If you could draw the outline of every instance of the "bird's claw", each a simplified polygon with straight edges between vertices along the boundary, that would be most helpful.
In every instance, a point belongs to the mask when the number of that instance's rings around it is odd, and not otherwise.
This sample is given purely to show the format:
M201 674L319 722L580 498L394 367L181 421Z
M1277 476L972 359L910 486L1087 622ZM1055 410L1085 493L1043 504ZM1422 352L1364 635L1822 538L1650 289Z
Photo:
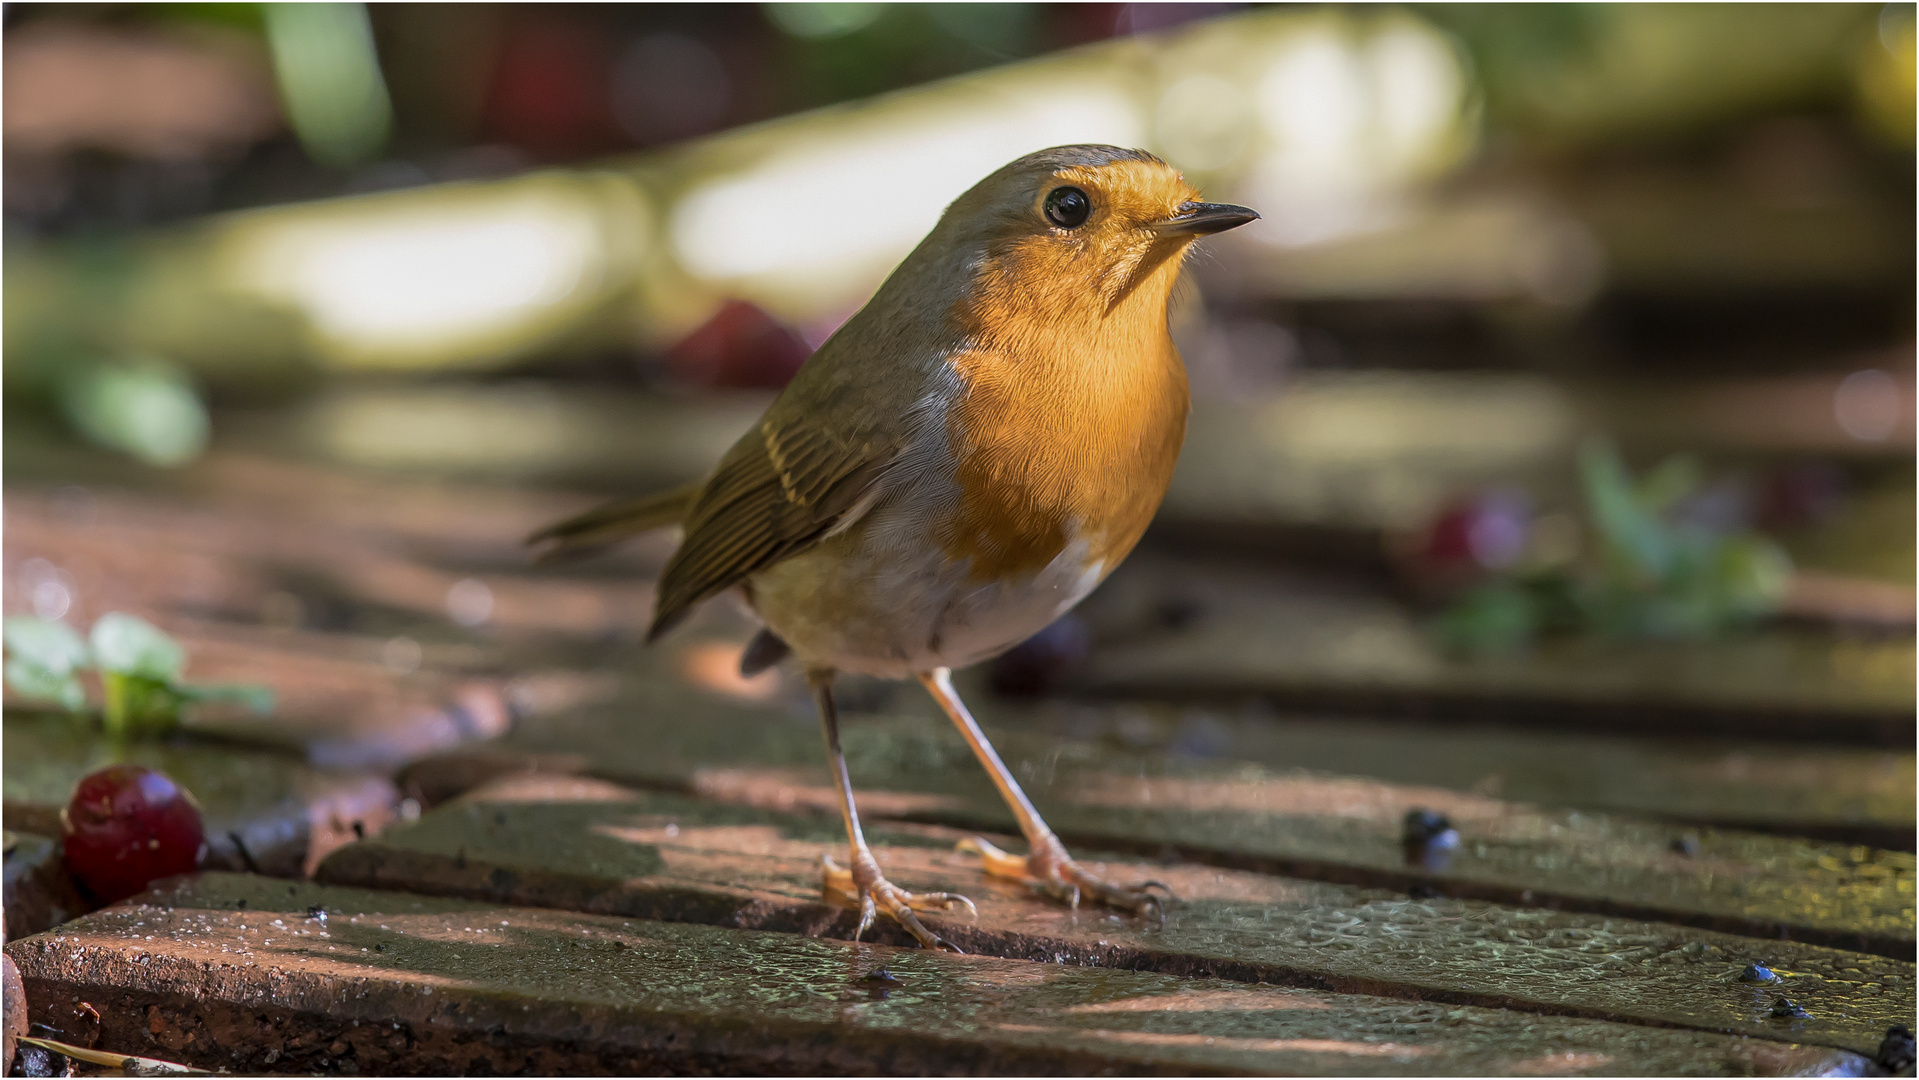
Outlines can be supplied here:
M915 894L899 888L885 879L868 853L856 852L852 868L842 868L828 855L822 855L822 881L824 890L857 902L860 914L854 940L860 940L875 922L878 911L883 910L917 939L923 947L960 953L964 951L924 926L915 912L933 910L947 911L963 906L976 919L978 912L972 901L963 895L946 892Z
M1038 891L1075 909L1087 901L1164 922L1164 903L1178 899L1170 887L1161 882L1148 880L1131 886L1114 885L1079 866L1056 841L1025 857L1015 856L998 848L983 838L975 836L960 840L956 850L981 855L983 868L988 874L1023 881ZM1165 899L1154 893L1155 889L1165 892Z

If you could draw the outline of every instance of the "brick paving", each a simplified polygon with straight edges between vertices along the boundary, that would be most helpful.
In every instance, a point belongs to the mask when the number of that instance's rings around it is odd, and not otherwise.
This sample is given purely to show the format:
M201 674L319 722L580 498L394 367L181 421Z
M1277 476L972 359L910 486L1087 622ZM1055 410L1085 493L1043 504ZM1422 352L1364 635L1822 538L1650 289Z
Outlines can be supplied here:
M1166 702L1091 703L1048 699L1023 708L1001 701L991 710L995 726L1105 744L1143 757L1212 758L1255 763L1276 771L1301 770L1369 777L1415 786L1448 788L1513 801L1807 837L1912 852L1915 848L1915 790L1919 790L1919 758L1910 752L1860 746L1727 738L1656 740L1632 737L1604 728L1582 732L1524 730L1513 725L1423 722L1419 719L1281 714L1258 701L1214 707Z
M1069 691L1111 698L1218 701L1257 696L1298 708L1354 713L1393 712L1502 721L1527 727L1766 738L1843 740L1906 750L1911 746L1915 644L1911 634L1840 635L1809 627L1777 627L1697 641L1621 642L1595 638L1547 642L1523 656L1464 660L1443 655L1409 608L1375 589L1337 588L1283 573L1235 568L1206 572L1202 618L1103 647L1068 684ZM1126 566L1131 582L1111 581L1146 595L1131 606L1190 602L1196 567L1166 560Z
M1100 869L1111 880L1161 879L1181 897L1161 926L1092 909L1075 912L1033 896L1019 884L985 879L952 847L965 833L934 827L875 825L868 837L891 880L912 891L963 891L979 906L979 917L928 915L927 924L966 950L999 956L1475 1004L1816 1042L1868 1052L1915 1007L1913 963L1788 942L1767 942L1662 924L1383 892L1188 864L1106 862ZM326 882L566 909L851 938L853 914L821 902L818 860L845 845L836 817L788 814L626 789L600 781L533 775L499 780L382 837L338 850L320 868ZM1787 974L1776 985L1743 984L1737 976L1755 961ZM1782 992L1810 1015L1783 1021L1770 1012ZM912 938L885 923L878 940L910 945Z
M1915 860L1911 854L1729 830L1685 829L1621 816L1536 808L1456 791L1273 770L1242 762L1183 762L1129 755L1002 730L993 738L1050 824L1068 841L1151 855L1167 851L1220 865L1376 887L1434 889L1447 895L1672 921L1718 930L1800 940L1908 958L1913 956ZM578 768L617 782L782 808L835 806L813 725L788 712L731 701L662 679L641 685L623 700L529 720L475 758L455 753L416 765L409 776L426 791L455 787L432 774L443 768L468 781L494 767L545 762L550 769ZM869 812L965 828L1010 831L1012 818L957 736L941 720L894 717L848 722L842 735L856 787ZM1443 812L1460 831L1461 843L1445 866L1409 865L1402 840L1404 815L1416 806Z
M4 897L5 925L10 936L22 936L40 932L85 912L91 905L82 897L66 871L59 840L55 837L8 831L5 835L4 872Z
M1800 769L1758 753L1751 773L1717 777L1706 810L1740 805L1782 836L1715 828L1657 793L1628 813L1580 808L1544 782L1506 792L1442 770L1365 770L1363 738L1318 763L1239 737L1202 751L1075 731L987 697L978 710L1042 810L1081 854L1116 878L1159 877L1183 896L1159 926L1091 909L1073 912L981 875L952 843L976 829L1001 837L1011 821L964 747L912 692L849 684L845 745L878 855L903 886L970 893L980 918L938 920L964 958L915 950L885 921L856 945L851 913L820 898L816 860L844 843L824 783L817 725L786 675L745 683L728 674L745 624L716 604L664 648L635 654L662 545L647 543L600 568L529 568L517 539L578 499L426 485L216 453L145 496L8 491L7 574L37 556L69 573L81 623L110 608L143 613L187 644L194 680L271 682L282 700L274 717L205 713L173 740L108 749L68 722L8 712L6 922L37 1035L245 1073L1142 1073L1779 1075L1864 1072L1885 1028L1913 1014L1913 855L1787 835L1815 820L1906 836L1895 798L1860 816L1832 789L1910 756ZM208 871L86 916L57 856L58 809L77 776L119 754L167 770L198 796L211 826ZM1249 587L1183 632L1127 625L1126 605L1152 607L1167 578L1145 560L1133 584L1115 578L1094 664L1066 681L1086 693L1189 692L1159 660L1204 650L1221 627L1283 638L1286 630L1241 617L1272 598ZM1310 693L1275 679L1264 659L1220 653L1208 677L1277 699L1336 690L1346 712L1375 692L1341 674ZM1400 831L1412 808L1444 812L1462 837L1445 864L1409 862ZM1583 713L1575 694L1543 702L1509 679L1474 701L1518 700L1544 730ZM1795 707L1824 709L1847 737L1868 738L1885 719L1816 688ZM449 590L480 580L492 605L479 626L450 623ZM1709 731L1727 707L1683 702L1639 719ZM1560 760L1631 770L1546 742L1499 768ZM1078 705L1120 719L1130 704ZM1412 753L1389 732L1377 752Z
M75 1040L249 1072L410 1074L620 1072L830 1073L1481 1074L1775 1075L1860 1070L1861 1057L1826 1047L1469 1006L931 952L782 934L582 914L219 874L181 882L7 948L22 971L34 1021Z

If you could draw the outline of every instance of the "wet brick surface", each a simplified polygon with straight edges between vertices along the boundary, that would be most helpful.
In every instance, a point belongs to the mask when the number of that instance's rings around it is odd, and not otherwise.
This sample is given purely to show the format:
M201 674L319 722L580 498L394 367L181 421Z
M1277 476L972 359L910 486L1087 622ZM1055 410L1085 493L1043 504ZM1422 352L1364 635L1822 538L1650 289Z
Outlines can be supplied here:
M1069 842L1156 856L1165 851L1214 864L1374 887L1434 889L1442 894L1650 919L1765 937L1780 937L1910 959L1914 949L1914 888L1919 866L1912 854L1730 830L1686 829L1612 815L1536 808L1451 790L1266 769L1246 763L1154 759L1014 732L992 731L994 741L1052 827ZM634 686L619 701L530 719L479 755L498 769L522 763L581 768L613 781L783 809L834 807L815 723L783 710L734 702L662 680ZM846 723L843 739L856 789L868 814L1008 832L1012 818L958 736L941 719L860 717ZM1437 809L1458 826L1461 842L1445 867L1409 866L1400 838L1404 815L1412 808ZM453 789L437 772L469 782L488 773L474 759L452 754L417 764L409 775L424 788ZM1683 832L1697 840L1690 854L1674 848Z
M1525 730L1509 725L1428 722L1409 718L1304 716L1279 712L1254 700L1213 708L1187 704L1048 702L1022 709L995 701L986 706L998 727L1041 731L1063 738L1097 742L1133 755L1244 761L1277 771L1300 769L1475 793L1511 801L1635 815L1698 825L1741 828L1914 852L1916 758L1910 750L1731 739L1633 737L1602 729L1576 732Z
M1914 964L1870 955L1622 919L1402 895L1188 864L1107 863L1108 880L1159 879L1181 896L1161 926L1096 909L1073 911L1033 895L1021 884L984 878L971 858L951 851L961 833L941 828L873 824L868 835L890 880L914 892L963 892L979 905L980 917L928 915L938 932L968 950L992 955L1478 1004L1817 1042L1871 1052L1886 1030L1914 1011ZM602 781L526 776L501 780L375 839L338 850L321 868L322 879L333 883L488 899L498 902L851 938L853 914L821 902L818 859L845 847L837 817L785 814L623 789ZM1776 984L1739 982L1738 973L1757 960L1782 973ZM1784 1020L1771 1015L1772 1002L1785 992L1810 1015ZM880 939L910 946L909 937L882 919Z
M1749 1075L1858 1070L1857 1055L1781 1042L1471 1007L911 950L827 940L212 874L184 880L6 948L23 972L34 1019L80 1042L248 1071L413 1074L536 1072L974 1073L1553 1074Z

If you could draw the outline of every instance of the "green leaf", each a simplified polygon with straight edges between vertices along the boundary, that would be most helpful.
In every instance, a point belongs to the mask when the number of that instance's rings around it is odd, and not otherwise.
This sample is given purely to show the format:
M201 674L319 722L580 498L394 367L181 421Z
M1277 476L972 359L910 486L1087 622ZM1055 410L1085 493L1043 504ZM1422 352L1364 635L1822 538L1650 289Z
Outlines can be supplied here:
M85 710L85 695L80 683L71 673L57 673L24 657L16 655L7 659L4 668L4 677L7 684L20 694L31 699L53 701L71 713Z
M67 675L88 663L89 655L87 645L75 630L63 623L33 616L9 616L4 619L4 644L15 658L31 662L53 674Z
M178 725L184 698L168 681L142 676L103 671L102 682L105 698L103 720L107 733L118 736L148 736L166 733Z
M269 687L256 684L187 684L173 687L186 701L196 703L228 700L240 702L257 715L267 715L273 711L275 703L275 692Z
M1628 473L1611 445L1595 439L1581 448L1580 465L1588 503L1594 524L1610 554L1638 573L1656 580L1664 577L1669 567L1671 553L1662 523L1646 511Z
M1701 469L1697 459L1690 455L1681 454L1668 457L1648 472L1638 485L1637 495L1640 505L1653 514L1663 514L1698 489L1702 481Z
M91 633L94 662L103 671L168 683L178 678L185 665L185 650L167 635L142 619L121 612L109 612L96 622Z
M31 616L12 616L4 619L4 642L11 655L4 665L4 677L8 685L26 697L55 702L69 711L78 712L85 709L85 692L73 672L88 663L89 652L86 644L72 628L63 623Z
M1727 616L1736 619L1757 618L1775 612L1785 597L1793 571L1792 561L1787 553L1775 543L1757 535L1730 538L1721 546L1714 569L1720 602Z
M153 357L132 357L78 367L67 377L61 399L67 415L83 435L100 444L130 454L150 464L166 467L182 465L199 455L207 443L210 428L207 411L190 381L170 363Z
M1529 644L1540 629L1540 612L1537 604L1525 589L1506 582L1490 582L1471 591L1454 606L1436 618L1431 626L1442 647L1455 653L1478 654L1509 652Z

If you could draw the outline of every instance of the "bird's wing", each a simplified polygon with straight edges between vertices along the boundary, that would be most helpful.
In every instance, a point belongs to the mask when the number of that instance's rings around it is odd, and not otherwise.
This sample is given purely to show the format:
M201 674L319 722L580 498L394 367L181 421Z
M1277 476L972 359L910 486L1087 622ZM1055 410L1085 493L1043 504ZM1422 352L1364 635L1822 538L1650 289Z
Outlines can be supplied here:
M528 537L528 545L552 542L538 557L541 562L592 553L635 535L681 522L699 493L699 484L659 493L611 502L546 527Z
M900 449L897 440L877 434L873 424L835 424L831 409L808 416L777 407L735 444L693 502L684 520L684 541L663 572L649 642L672 627L698 603L733 586L754 573L807 549L863 507Z

